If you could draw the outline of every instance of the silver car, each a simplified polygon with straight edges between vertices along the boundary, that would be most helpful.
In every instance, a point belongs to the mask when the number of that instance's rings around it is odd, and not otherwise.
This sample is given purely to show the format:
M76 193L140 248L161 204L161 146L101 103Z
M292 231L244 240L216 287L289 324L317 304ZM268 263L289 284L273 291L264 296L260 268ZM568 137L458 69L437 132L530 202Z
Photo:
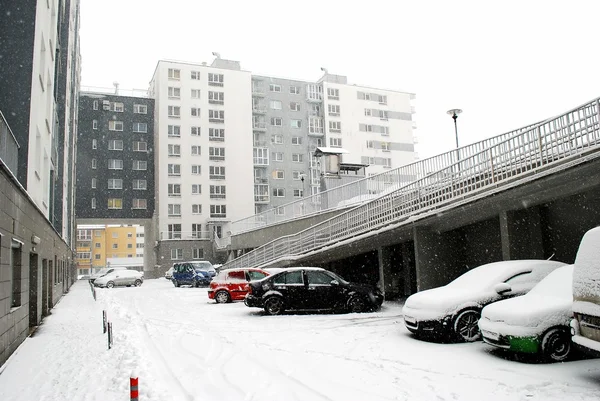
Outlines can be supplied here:
M95 280L94 286L101 287L111 288L117 286L134 286L138 287L142 285L143 281L143 273L135 270L117 270Z

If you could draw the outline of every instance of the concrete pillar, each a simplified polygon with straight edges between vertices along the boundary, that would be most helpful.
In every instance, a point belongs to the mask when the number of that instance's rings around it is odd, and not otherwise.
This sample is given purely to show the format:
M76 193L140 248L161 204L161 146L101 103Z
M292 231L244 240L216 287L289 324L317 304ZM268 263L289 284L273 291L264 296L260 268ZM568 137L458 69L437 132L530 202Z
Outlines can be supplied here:
M399 289L403 292L403 295L408 296L412 294L417 291L416 284L415 250L415 245L411 242L406 242L401 245L402 253L402 273L403 288Z
M148 220L143 223L144 233L144 270L146 277L155 277L153 276L155 269L156 261L155 246L156 240L154 226L152 220Z
M392 283L393 268L392 263L392 250L388 247L380 247L378 250L379 274L379 279L378 284L379 289L385 294L387 290L389 292L393 292Z
M533 207L524 210L508 211L501 212L499 216L501 236L502 252L502 256L504 260L528 259L544 259L544 252L540 212L539 207Z

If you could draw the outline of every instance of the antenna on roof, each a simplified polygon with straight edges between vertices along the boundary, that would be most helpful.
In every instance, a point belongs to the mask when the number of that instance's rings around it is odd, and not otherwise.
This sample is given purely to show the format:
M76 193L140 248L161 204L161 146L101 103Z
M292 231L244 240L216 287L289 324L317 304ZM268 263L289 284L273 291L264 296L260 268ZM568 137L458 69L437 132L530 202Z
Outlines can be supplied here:
M216 57L218 59L220 59L221 58L220 53L216 52L212 52L212 55Z
M113 81L113 85L115 88L115 95L119 95L118 94L119 83L115 81L114 83Z
M322 70L325 74L326 76L328 73L328 72L327 68L323 67L321 67L321 72Z

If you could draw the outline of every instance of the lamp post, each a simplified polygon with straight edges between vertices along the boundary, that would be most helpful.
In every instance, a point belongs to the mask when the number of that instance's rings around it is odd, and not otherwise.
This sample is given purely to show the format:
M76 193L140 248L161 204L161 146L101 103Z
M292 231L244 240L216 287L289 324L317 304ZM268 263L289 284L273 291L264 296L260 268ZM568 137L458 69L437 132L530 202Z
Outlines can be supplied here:
M457 161L461 160L460 159L459 149L459 145L457 127L457 121L458 115L462 113L462 109L452 109L447 111L447 114L451 116L454 121L455 131L456 148L457 156Z

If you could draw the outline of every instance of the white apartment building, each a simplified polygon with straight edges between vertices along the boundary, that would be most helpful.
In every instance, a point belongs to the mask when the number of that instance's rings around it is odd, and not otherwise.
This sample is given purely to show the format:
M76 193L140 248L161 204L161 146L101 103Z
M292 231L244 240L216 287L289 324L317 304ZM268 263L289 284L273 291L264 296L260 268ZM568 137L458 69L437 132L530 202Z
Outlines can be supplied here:
M251 78L250 72L242 71L238 62L221 59L217 57L211 65L159 60L150 84L150 96L155 99L155 123L156 207L158 234L158 263L165 267L178 260L203 259L214 259L212 243L215 233L219 238L229 231L230 222L254 213L253 149Z

